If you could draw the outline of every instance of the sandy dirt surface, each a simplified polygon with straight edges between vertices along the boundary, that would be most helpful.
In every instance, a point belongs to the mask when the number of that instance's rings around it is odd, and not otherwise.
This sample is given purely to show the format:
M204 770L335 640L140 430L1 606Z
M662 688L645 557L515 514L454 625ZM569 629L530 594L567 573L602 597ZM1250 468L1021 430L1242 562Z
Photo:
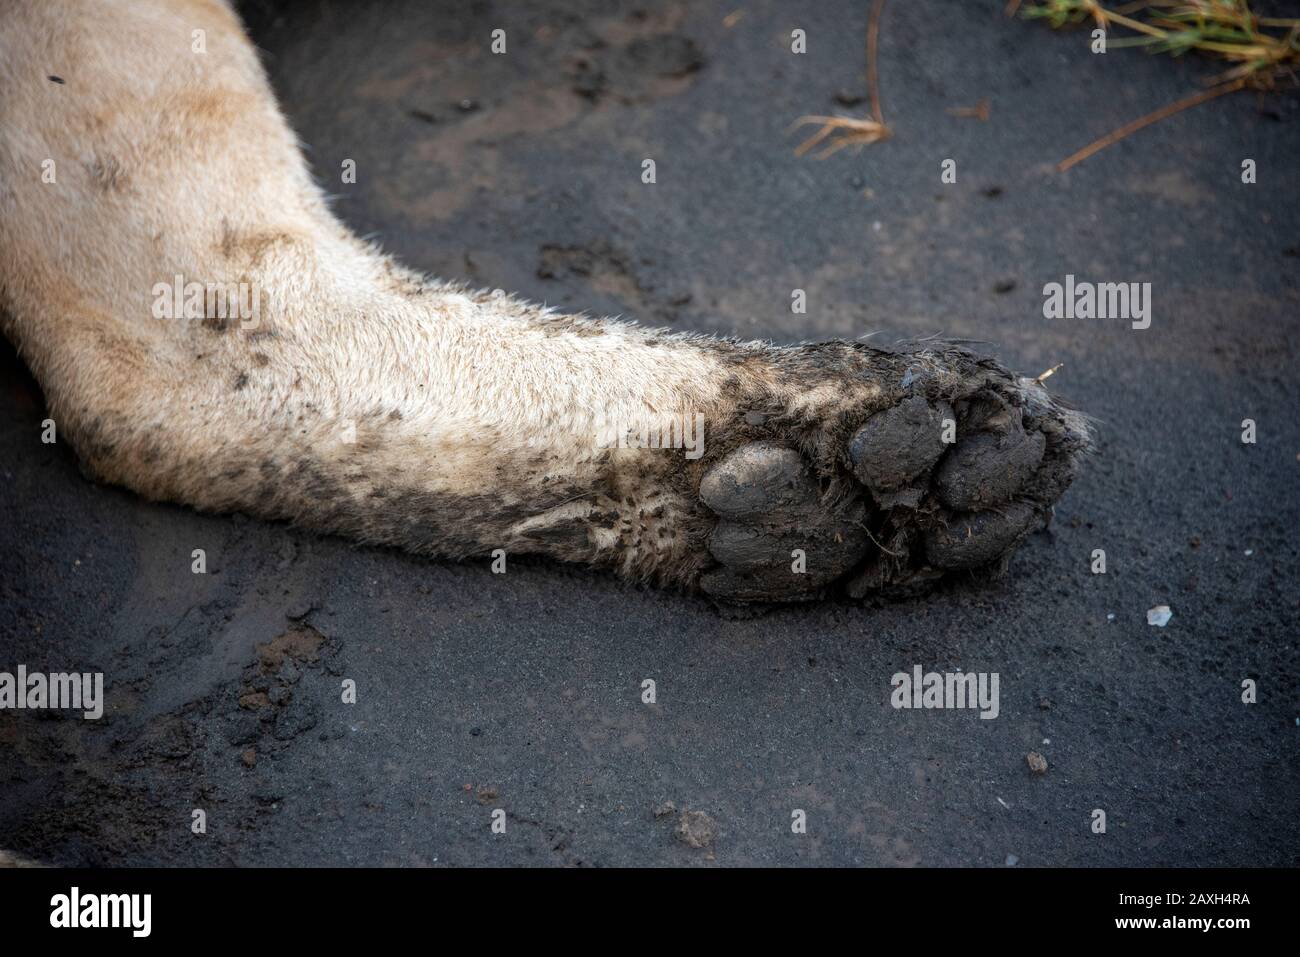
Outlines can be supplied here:
M40 443L43 398L11 348L0 351L0 667L104 672L108 704L99 722L55 712L0 712L0 846L58 864L677 865L1296 865L1300 832L1296 639L1300 632L1300 288L1300 98L1226 97L1153 127L1062 175L1051 165L1117 125L1187 94L1210 70L1201 60L1089 53L1084 37L1002 17L1002 3L891 2L883 18L879 81L893 140L823 161L794 157L790 122L862 95L867 4L554 2L541 4L249 4L245 10L285 110L344 221L420 269L552 303L687 330L781 340L945 335L986 341L1011 367L1033 374L1064 362L1050 384L1100 420L1100 450L1058 508L1053 528L1028 539L997 586L955 582L929 598L872 608L832 602L736 621L702 600L641 590L584 571L518 560L501 576L480 565L426 561L232 516L206 516L86 482L67 447ZM891 708L891 675L914 668L999 673L1000 714ZM1065 278L1152 283L1151 328L1116 320L1044 319L1042 288ZM494 28L507 29L508 55L492 56L487 45ZM989 100L987 123L949 113ZM808 291L807 315L790 313L793 288ZM807 30L808 53L789 52L793 28ZM1146 624L1155 605L1173 610L1166 628ZM206 550L208 574L191 574L192 549ZM343 160L357 161L356 185L338 182ZM957 159L957 183L940 183L943 159ZM1258 183L1241 183L1242 159L1256 160ZM1257 682L1258 704L1242 704L1242 680ZM640 182L645 157L656 159L657 184ZM190 832L193 809L206 811L207 834ZM1240 441L1245 418L1257 422L1257 443ZM356 704L339 701L344 679L356 682ZM1090 555L1101 548L1108 572L1091 574ZM1089 828L1096 808L1108 816L1105 835ZM806 812L807 834L791 833L794 811Z

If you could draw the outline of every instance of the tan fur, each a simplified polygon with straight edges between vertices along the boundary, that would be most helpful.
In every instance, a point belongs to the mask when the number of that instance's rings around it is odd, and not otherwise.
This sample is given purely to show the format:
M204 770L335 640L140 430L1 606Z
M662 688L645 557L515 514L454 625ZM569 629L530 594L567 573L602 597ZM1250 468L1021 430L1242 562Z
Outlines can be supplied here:
M213 510L239 510L423 552L457 556L526 550L610 566L632 577L692 585L710 559L700 543L713 522L694 495L703 470L728 448L779 429L826 470L840 453L830 441L894 398L902 367L885 354L841 343L786 349L671 335L622 323L559 315L500 294L476 293L408 271L350 234L327 209L235 15L224 3L171 0L5 0L0 18L0 321L43 386L55 422L91 474L147 496ZM154 318L155 287L177 276L199 283L247 284L260 292L260 321L251 329L216 313L197 319ZM700 412L706 420L706 456L692 462L680 450L600 449L594 438L599 415L632 429ZM941 352L911 356L941 377L967 361ZM195 29L206 31L206 53L191 51ZM44 161L54 160L57 182L41 182Z

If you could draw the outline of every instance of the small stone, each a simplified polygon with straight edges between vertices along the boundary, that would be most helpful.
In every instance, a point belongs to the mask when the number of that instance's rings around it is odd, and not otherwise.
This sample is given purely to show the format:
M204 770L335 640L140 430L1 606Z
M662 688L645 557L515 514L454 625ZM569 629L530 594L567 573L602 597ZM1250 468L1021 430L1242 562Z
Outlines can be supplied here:
M307 617L317 607L312 599L302 599L290 606L286 611L286 617L291 620L301 620Z
M257 759L257 753L255 748L250 747L244 750L241 756L242 763L249 768L255 766Z
M1048 768L1048 763L1044 756L1036 751L1032 751L1027 754L1026 759L1029 767L1032 772L1039 775L1044 774Z

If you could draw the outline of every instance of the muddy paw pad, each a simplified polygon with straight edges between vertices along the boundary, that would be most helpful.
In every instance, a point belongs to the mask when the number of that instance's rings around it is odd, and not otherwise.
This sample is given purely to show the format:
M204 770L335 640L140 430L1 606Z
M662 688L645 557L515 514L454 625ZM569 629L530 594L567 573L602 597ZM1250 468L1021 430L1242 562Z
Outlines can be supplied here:
M1043 434L1038 431L1026 432L1017 414L1009 414L996 423L997 428L979 432L961 439L941 464L936 475L936 488L940 502L950 508L961 511L984 509L1011 500L1036 472L1042 460L1046 443Z
M723 520L714 531L709 542L710 552L722 567L705 575L701 584L705 591L717 597L744 601L786 599L809 596L848 573L866 556L872 545L863 523L866 508L859 501L837 517L827 515L803 527L776 522L749 524Z
M807 464L797 452L765 442L758 442L743 446L725 458L704 476L699 489L700 497L713 512L722 517L742 520L763 518L778 510L786 513L804 515L816 510L818 500L818 485Z
M722 521L715 530L709 542L710 553L720 562L736 571L772 570L788 575L800 576L817 584L831 581L848 571L863 558L871 542L859 518L846 518L834 523L802 530L766 525L746 525Z
M996 510L952 516L944 526L930 530L926 536L925 547L928 560L935 567L951 570L972 568L990 563L1008 551L1028 532L1038 524L1038 514L1033 507L1023 502L1013 502Z
M913 395L894 407L871 416L850 442L849 452L855 473L864 484L877 491L896 490L933 466L945 449L942 437L944 420L953 420L953 409L944 401L933 405L922 396Z

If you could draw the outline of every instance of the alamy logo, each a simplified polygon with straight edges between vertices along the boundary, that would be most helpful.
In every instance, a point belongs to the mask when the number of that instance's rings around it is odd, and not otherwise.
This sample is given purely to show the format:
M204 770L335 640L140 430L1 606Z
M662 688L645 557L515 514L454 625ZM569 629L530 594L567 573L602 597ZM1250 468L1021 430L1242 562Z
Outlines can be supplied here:
M686 458L692 460L700 458L704 452L705 427L703 414L699 412L679 415L673 414L640 420L634 423L619 421L608 417L602 412L597 412L595 418L595 443L597 448L683 449Z
M73 886L69 894L56 894L51 899L50 925L55 928L131 928L134 937L148 937L151 932L151 894L81 894L78 887Z
M249 282L227 283L185 281L182 275L176 274L172 283L162 282L156 283L151 290L153 297L152 314L156 319L237 320L244 330L256 328L260 323L260 290Z
M89 720L99 719L103 713L103 673L29 673L25 665L19 665L16 673L0 672L0 709L67 709L83 711L83 717Z
M1148 329L1151 323L1151 282L1109 283L1076 282L1073 274L1067 274L1065 283L1048 282L1043 288L1044 301L1043 314L1045 318L1112 319L1130 319L1133 329Z
M979 672L923 672L922 665L915 665L911 674L904 672L895 673L891 679L891 705L896 709L980 709L980 719L993 719L999 715L999 674Z

